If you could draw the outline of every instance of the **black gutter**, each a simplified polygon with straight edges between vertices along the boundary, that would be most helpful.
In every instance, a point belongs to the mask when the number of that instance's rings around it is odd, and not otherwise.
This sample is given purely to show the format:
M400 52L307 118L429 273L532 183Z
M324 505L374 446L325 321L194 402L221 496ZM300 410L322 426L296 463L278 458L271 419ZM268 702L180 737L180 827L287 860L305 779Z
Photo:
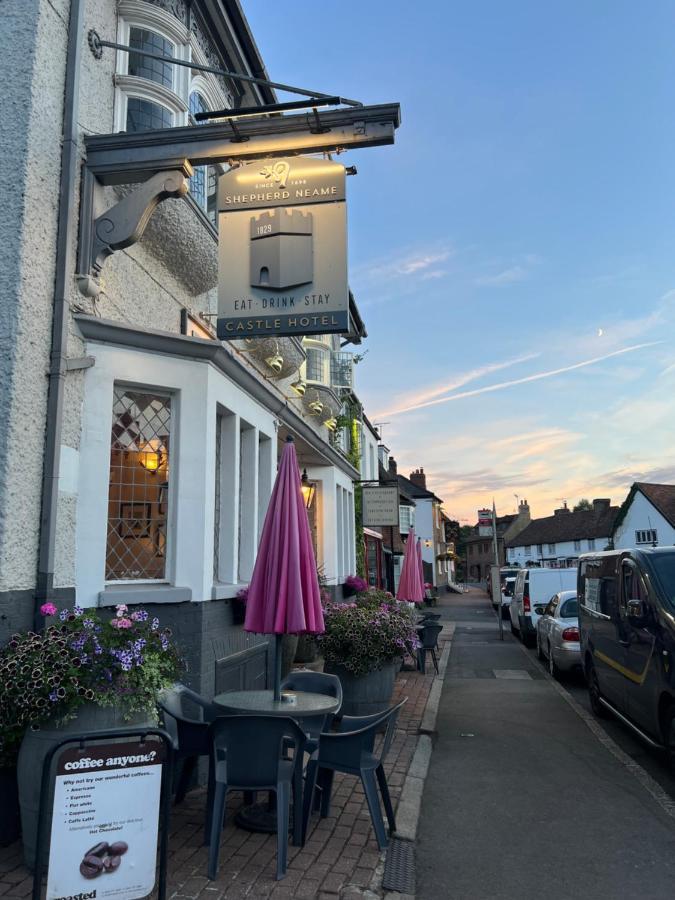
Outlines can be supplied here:
M55 546L63 408L64 384L67 370L66 366L69 304L68 297L75 265L74 252L76 233L76 184L79 164L77 112L79 107L79 88L84 12L84 0L71 0L68 35L64 99L64 117L55 266L54 303L48 389L45 442L41 497L40 533L35 601L35 616L36 628L43 620L39 613L40 604L51 598L54 586Z

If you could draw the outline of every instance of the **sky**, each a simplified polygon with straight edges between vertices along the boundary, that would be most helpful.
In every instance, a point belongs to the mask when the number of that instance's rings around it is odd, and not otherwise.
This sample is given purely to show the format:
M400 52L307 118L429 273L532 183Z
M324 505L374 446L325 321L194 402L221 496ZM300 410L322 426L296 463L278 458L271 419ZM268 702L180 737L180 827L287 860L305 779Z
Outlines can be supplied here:
M393 146L353 151L339 158L359 171L348 181L350 282L369 334L357 370L357 391L371 422L383 423L382 436L404 475L421 465L449 515L473 525L477 509L496 501L498 515L514 512L518 498L528 500L533 517L549 515L564 501L605 496L620 504L633 480L675 482L675 68L675 4L670 0L511 0L419 0L343 0L339 5L287 0L241 0L272 79L373 104L400 101L403 119Z

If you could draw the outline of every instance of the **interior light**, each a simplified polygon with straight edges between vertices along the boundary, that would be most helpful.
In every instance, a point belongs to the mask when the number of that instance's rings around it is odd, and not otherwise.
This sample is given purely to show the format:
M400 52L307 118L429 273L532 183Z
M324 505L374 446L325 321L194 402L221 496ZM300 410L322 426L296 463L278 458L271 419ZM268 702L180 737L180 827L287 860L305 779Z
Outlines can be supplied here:
M304 469L302 474L301 483L301 489L306 508L308 509L311 507L314 497L316 488L314 483L310 482L307 475L306 469Z
M161 449L157 446L156 442L148 442L143 449L139 453L139 462L142 467L152 474L156 474L162 463L162 456Z

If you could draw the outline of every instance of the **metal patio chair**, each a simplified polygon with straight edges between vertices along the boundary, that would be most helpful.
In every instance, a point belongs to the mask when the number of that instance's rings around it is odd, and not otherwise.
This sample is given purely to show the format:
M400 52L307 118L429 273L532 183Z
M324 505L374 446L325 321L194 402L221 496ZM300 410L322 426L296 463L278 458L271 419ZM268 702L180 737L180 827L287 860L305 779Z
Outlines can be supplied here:
M341 709L343 694L342 685L338 676L331 674L309 670L296 670L288 675L281 684L281 690L316 693L336 698ZM339 708L335 713L329 714L322 719L318 717L303 719L301 725L307 737L306 752L312 752L317 748L320 733L330 730L335 719L339 718Z

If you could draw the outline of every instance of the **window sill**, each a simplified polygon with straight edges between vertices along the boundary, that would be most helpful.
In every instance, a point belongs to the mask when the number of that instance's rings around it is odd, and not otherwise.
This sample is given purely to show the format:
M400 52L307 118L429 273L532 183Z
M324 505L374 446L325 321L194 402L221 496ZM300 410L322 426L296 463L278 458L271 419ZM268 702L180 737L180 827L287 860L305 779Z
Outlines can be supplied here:
M230 599L234 598L241 589L249 587L247 582L245 583L232 584L220 583L214 583L212 587L211 599L216 600Z
M112 607L121 603L130 604L175 603L188 602L192 601L192 590L187 587L178 587L166 584L150 585L139 585L128 584L116 586L108 586L98 594L99 607Z

